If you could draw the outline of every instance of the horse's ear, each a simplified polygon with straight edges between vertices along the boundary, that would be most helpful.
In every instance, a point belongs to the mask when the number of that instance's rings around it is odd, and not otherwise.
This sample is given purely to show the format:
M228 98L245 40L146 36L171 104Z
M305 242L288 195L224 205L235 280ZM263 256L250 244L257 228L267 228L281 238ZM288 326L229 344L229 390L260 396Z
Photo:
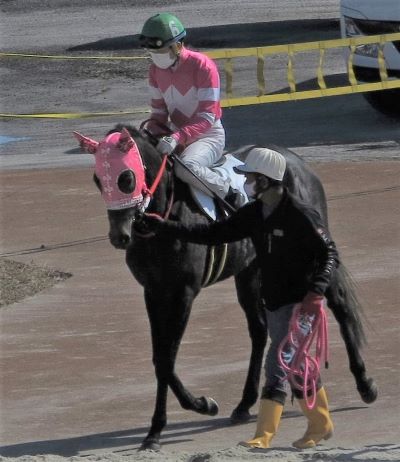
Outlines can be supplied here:
M129 131L124 127L125 128L122 128L119 140L119 142L118 146L121 151L125 153L129 151L135 144L135 142L131 135Z
M73 133L75 137L79 142L81 148L85 150L87 152L93 154L95 154L100 143L96 141L84 136L83 135L79 133L74 131Z

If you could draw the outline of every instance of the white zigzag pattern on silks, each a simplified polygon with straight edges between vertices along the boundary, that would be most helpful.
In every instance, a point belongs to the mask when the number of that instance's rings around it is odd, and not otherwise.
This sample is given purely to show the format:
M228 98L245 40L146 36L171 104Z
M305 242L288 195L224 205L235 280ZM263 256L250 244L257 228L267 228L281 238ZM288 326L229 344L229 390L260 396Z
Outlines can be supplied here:
M187 117L190 118L193 116L198 106L199 102L197 95L197 90L194 86L188 90L184 96L178 91L176 87L170 85L163 94L164 100L168 108L169 113L172 114L175 109L179 110L182 113Z

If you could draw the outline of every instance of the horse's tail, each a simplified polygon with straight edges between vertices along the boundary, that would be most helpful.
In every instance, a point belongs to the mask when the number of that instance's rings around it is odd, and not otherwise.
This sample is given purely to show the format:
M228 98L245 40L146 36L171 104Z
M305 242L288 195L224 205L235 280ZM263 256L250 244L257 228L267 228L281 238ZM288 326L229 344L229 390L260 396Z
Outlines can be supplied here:
M365 315L361 304L357 296L356 285L352 277L343 264L340 264L335 273L334 280L326 294L329 308L331 308L335 317L342 327L341 320L346 323L348 328L352 334L353 340L355 345L360 348L366 344L366 337L363 325L363 320L365 320Z

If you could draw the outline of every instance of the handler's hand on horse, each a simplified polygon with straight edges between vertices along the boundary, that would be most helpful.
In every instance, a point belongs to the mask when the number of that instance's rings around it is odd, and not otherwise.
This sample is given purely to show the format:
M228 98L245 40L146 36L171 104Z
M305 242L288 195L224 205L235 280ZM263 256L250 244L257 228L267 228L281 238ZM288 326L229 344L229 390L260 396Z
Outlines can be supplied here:
M304 298L302 302L301 312L310 316L318 314L323 307L323 303L324 297L314 292L309 291Z
M164 222L164 219L158 215L153 213L144 213L142 217L141 223L143 223L150 232L156 232L160 229Z
M178 144L177 140L172 136L163 136L159 141L156 147L157 150L162 154L167 155L171 155L174 151L176 148Z

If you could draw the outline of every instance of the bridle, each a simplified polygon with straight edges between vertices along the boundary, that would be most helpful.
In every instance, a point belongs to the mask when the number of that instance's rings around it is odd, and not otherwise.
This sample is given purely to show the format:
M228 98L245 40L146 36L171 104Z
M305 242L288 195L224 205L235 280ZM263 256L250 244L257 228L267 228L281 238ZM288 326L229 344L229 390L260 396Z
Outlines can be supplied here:
M135 222L140 223L142 215L147 209L159 185L164 173L167 172L168 176L168 181L170 185L170 193L167 202L167 206L163 214L154 213L164 219L168 219L171 212L174 201L174 185L172 167L172 162L168 159L168 155L164 155L162 160L161 165L151 186L143 191L143 200L136 212L134 218ZM145 126L150 119L143 121L139 130L142 135L147 138L147 141L154 146L157 144L158 140ZM147 238L154 236L154 232L144 233L133 227L133 231L138 237ZM169 131L168 127L160 124L165 131ZM170 169L167 169L169 165Z
M143 200L139 206L137 212L138 216L144 213L148 207L160 183L162 177L165 171L167 171L168 175L169 180L171 179L172 173L167 170L168 156L164 155L161 165L153 182L150 188L146 188L143 192ZM163 215L160 215L163 219L167 219L171 211L174 199L174 182L170 181L171 185L171 191L170 196L168 200L166 209Z
M154 119L146 119L140 124L139 131L142 135L151 144L152 144L155 148L159 140L160 136L169 135L172 133L171 129L166 125ZM146 200L150 201L159 184L163 175L164 171L168 172L167 165L168 165L172 168L173 163L169 160L167 155L164 155L160 168L152 185L147 191L145 191ZM167 219L169 215L172 208L174 196L174 182L172 179L172 171L169 176L169 180L171 184L171 193L168 201L168 205L166 210L162 218ZM150 122L158 126L160 130L161 134L162 135L156 136L149 130L147 126Z

